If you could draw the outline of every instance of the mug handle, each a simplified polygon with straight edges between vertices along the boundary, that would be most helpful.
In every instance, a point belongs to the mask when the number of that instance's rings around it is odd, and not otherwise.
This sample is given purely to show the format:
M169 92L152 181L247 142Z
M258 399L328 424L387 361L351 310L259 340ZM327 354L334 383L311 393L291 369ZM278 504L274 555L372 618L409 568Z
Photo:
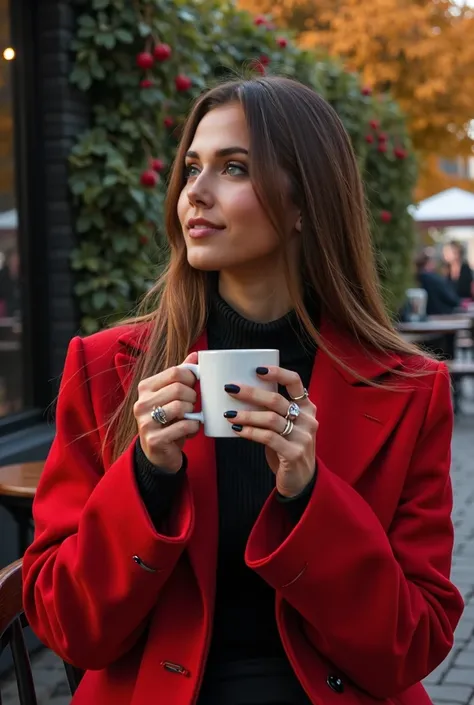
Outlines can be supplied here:
M184 414L184 419L189 420L198 421L202 424L204 424L204 418L202 410L201 412L189 412ZM191 363L184 363L179 366L190 370L195 376L197 380L201 380L200 379L199 365Z

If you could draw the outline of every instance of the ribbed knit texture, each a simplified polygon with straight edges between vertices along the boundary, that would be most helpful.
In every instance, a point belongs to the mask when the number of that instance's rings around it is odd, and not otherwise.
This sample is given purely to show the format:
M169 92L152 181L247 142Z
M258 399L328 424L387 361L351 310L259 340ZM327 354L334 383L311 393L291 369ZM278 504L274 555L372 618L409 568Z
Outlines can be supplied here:
M244 551L249 534L265 502L275 485L275 478L266 461L265 449L262 445L240 438L231 439L219 438L215 440L218 481L219 515L219 542L214 633L209 662L227 661L284 655L275 620L275 592L257 575L245 566ZM305 342L295 312L269 323L256 323L242 317L216 293L212 297L207 330L209 349L275 348L280 350L280 366L300 373L304 386L308 386L314 361L315 349ZM301 516L307 502L306 497L298 508ZM232 399L228 406L232 409ZM286 395L286 390L279 390Z

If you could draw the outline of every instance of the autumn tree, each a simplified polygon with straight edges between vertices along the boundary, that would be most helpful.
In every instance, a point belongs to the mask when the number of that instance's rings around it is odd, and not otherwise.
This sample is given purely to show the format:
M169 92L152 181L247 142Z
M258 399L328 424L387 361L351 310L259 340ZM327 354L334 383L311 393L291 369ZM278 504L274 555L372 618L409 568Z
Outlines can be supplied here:
M275 21L295 31L301 46L325 48L330 54L342 57L347 67L359 71L375 93L390 92L406 113L414 146L423 156L430 153L452 156L469 153L472 149L472 140L469 134L470 121L474 118L474 13L472 8L445 0L316 0L249 0L241 0L242 4L255 12L272 11Z

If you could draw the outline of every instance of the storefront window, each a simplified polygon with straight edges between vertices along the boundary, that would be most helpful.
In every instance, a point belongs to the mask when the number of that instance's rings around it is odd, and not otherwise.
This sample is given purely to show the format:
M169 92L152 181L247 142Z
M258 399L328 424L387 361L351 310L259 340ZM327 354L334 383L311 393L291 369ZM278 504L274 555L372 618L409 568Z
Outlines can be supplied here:
M20 287L20 267L17 204L15 194L15 160L12 82L12 66L15 59L15 49L11 46L9 4L8 0L0 0L0 418L23 409L22 358L22 317Z

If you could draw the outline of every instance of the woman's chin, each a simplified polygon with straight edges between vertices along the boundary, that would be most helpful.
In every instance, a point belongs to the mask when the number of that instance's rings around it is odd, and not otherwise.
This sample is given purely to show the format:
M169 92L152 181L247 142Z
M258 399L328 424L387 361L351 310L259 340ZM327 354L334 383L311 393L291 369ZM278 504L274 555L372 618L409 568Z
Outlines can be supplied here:
M195 269L203 271L216 271L221 269L223 265L222 257L214 256L210 253L193 251L188 250L187 259L190 266Z

